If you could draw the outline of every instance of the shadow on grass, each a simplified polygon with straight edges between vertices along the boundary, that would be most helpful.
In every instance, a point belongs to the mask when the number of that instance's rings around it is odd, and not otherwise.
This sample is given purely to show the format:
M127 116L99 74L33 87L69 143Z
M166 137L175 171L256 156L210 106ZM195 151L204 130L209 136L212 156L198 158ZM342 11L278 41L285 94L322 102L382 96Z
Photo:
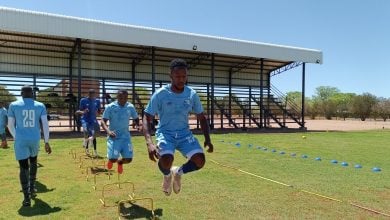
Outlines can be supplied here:
M43 184L38 181L36 181L35 184L35 188L37 189L37 193L43 193L50 192L55 190L55 188L50 188L52 189L47 188L47 186Z
M47 186L43 184L38 181L36 181L35 184L36 193L43 193L50 192L55 190L55 188L50 188L52 189L47 188ZM18 191L21 192L22 192L22 190Z
M153 219L151 210L133 203L128 203L127 205L123 205L120 207L121 213L121 219L137 219L141 218L148 219ZM159 219L161 218L163 214L163 210L161 209L154 209L155 219Z
M28 217L36 216L41 215L49 215L47 214L58 212L62 210L60 207L52 207L41 199L35 198L33 203L34 205L31 207L24 207L22 206L18 211L18 212L21 216Z

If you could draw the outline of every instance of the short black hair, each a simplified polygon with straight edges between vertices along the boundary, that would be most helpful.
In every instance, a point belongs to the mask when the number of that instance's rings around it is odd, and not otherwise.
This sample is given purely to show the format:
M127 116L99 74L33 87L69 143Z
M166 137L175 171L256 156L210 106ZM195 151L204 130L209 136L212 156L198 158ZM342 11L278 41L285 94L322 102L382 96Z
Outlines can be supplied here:
M128 91L124 89L119 89L121 90L118 90L117 94L124 94L128 95Z
M22 87L21 90L23 92L28 93L32 93L33 92L33 88L31 86L27 85L26 85Z
M170 64L170 70L173 70L175 68L183 68L188 69L188 67L187 63L184 59L176 58L177 59L173 59Z

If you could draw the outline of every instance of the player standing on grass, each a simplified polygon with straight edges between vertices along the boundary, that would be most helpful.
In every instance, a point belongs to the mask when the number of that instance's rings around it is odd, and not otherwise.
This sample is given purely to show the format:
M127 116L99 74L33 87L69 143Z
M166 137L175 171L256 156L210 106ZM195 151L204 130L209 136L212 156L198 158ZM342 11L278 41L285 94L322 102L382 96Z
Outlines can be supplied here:
M88 93L88 97L82 98L80 101L79 111L76 112L76 114L82 114L81 121L83 129L84 137L83 148L84 146L86 150L86 154L89 154L89 147L93 144L94 150L94 156L98 156L97 149L96 134L100 129L97 119L97 114L101 111L100 104L100 100L96 98L96 93L94 89L90 89Z
M128 92L125 90L119 90L117 93L117 101L110 103L106 108L103 114L101 123L102 127L107 133L107 154L108 160L107 166L110 170L116 161L118 165L117 169L120 174L123 172L123 164L130 163L133 157L133 148L130 135L129 128L129 120L133 119L138 128L139 122L138 115L133 105L128 102ZM118 157L121 156L121 159ZM109 121L109 125L107 124Z
M6 137L6 129L5 129L7 125L7 111L4 105L4 102L0 101L0 128L1 146L3 148L8 148Z
M21 90L22 99L11 103L8 112L8 128L15 141L14 145L16 160L18 160L20 168L20 172L19 176L23 194L24 194L23 206L31 206L31 197L35 197L35 183L37 171L37 158L39 149L41 133L40 132L40 127L42 126L44 136L45 150L49 155L51 152L51 148L49 144L49 129L46 110L44 104L33 100L33 89L29 86L24 86Z
M195 113L199 121L205 137L204 147L208 147L208 152L213 152L213 146L210 139L208 122L204 114L200 99L195 90L185 85L187 81L188 71L187 63L181 59L173 59L170 64L170 72L171 84L162 87L153 94L145 110L145 116L143 120L143 129L149 155L149 158L154 161L158 160L158 166L163 175L162 191L168 196L172 193L172 186L175 193L179 193L181 189L181 175L201 169L205 163L205 157L203 150L198 141L193 135L189 128L189 115L191 112ZM189 160L180 167L172 167L174 157L174 153L176 149ZM152 123L155 115L159 116L159 124L156 133L157 146L153 142L151 136Z

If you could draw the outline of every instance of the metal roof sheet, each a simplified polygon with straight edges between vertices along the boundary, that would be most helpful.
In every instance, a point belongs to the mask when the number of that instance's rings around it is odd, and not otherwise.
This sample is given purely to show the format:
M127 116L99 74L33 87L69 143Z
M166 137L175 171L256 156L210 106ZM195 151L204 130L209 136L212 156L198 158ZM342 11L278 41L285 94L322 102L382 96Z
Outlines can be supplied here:
M78 38L108 42L147 46L151 46L175 50L193 51L254 58L261 58L292 62L297 61L311 63L322 63L323 59L322 52L318 50L271 44L249 41L220 37L204 35L175 31L108 22L67 16L2 7L0 7L0 30L16 32L31 33L69 38Z

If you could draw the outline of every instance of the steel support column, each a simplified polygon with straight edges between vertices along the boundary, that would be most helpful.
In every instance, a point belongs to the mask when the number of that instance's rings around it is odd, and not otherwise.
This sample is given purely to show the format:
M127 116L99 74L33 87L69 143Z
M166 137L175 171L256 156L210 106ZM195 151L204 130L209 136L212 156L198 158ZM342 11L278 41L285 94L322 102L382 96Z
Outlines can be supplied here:
M132 70L131 75L132 73L131 77L132 83L132 104L135 105L136 98L135 93L136 93L135 88L135 71L136 65L134 59L132 62Z
M229 72L229 77L228 81L229 87L229 98L228 102L229 116L232 117L232 69L230 69ZM233 126L232 125L230 121L229 119L229 126Z
M251 105L252 89L252 88L253 87L249 86L249 93L248 104L248 108L249 122L249 126L251 126L251 122L252 124L251 119L252 112Z
M260 98L259 102L260 114L260 128L261 128L265 127L263 121L264 114L263 113L264 106L263 105L263 100L264 96L263 94L264 84L263 80L264 81L263 77L264 71L264 60L262 57L260 65Z
M37 78L36 74L33 74L33 99L36 100L37 87L36 78Z
M72 50L69 57L69 90L67 95L66 93L66 96L69 100L69 104L68 102L69 108L69 113L68 111L69 117L69 127L71 128L73 127L73 131L75 131L75 127L73 125L74 117L74 105L72 97L69 95L68 97L68 94L73 94L73 63L74 53L74 49L72 49ZM76 41L75 44L76 46ZM75 48L74 46L73 48Z
M102 100L103 108L105 107L106 101L106 93L105 82L105 78L103 78L102 81L102 95L100 99Z
M78 91L77 97L78 97L76 105L80 102L81 98L81 83L82 78L81 65L81 57L82 53L81 48L81 39L79 38L78 37L76 41L77 45L77 49L78 67L78 78L77 76L78 82ZM77 131L80 132L81 128L78 124L77 129Z
M301 113L302 123L301 128L305 128L305 116L304 118L305 114L305 63L303 63L302 66L302 104Z
M269 122L270 106L270 92L271 86L270 73L268 73L267 82L267 103L265 122L265 127L267 127L269 123L267 122Z
M154 94L155 90L155 82L156 84L155 79L155 49L156 48L152 47L152 94Z
M210 119L210 84L207 84L207 91L206 89L207 95L206 108L207 112L207 116L209 116L206 118Z
M215 99L214 94L214 87L215 71L215 55L213 52L211 59L211 95L213 100ZM210 128L213 129L214 129L214 103L212 102L210 111L211 113L211 119Z

